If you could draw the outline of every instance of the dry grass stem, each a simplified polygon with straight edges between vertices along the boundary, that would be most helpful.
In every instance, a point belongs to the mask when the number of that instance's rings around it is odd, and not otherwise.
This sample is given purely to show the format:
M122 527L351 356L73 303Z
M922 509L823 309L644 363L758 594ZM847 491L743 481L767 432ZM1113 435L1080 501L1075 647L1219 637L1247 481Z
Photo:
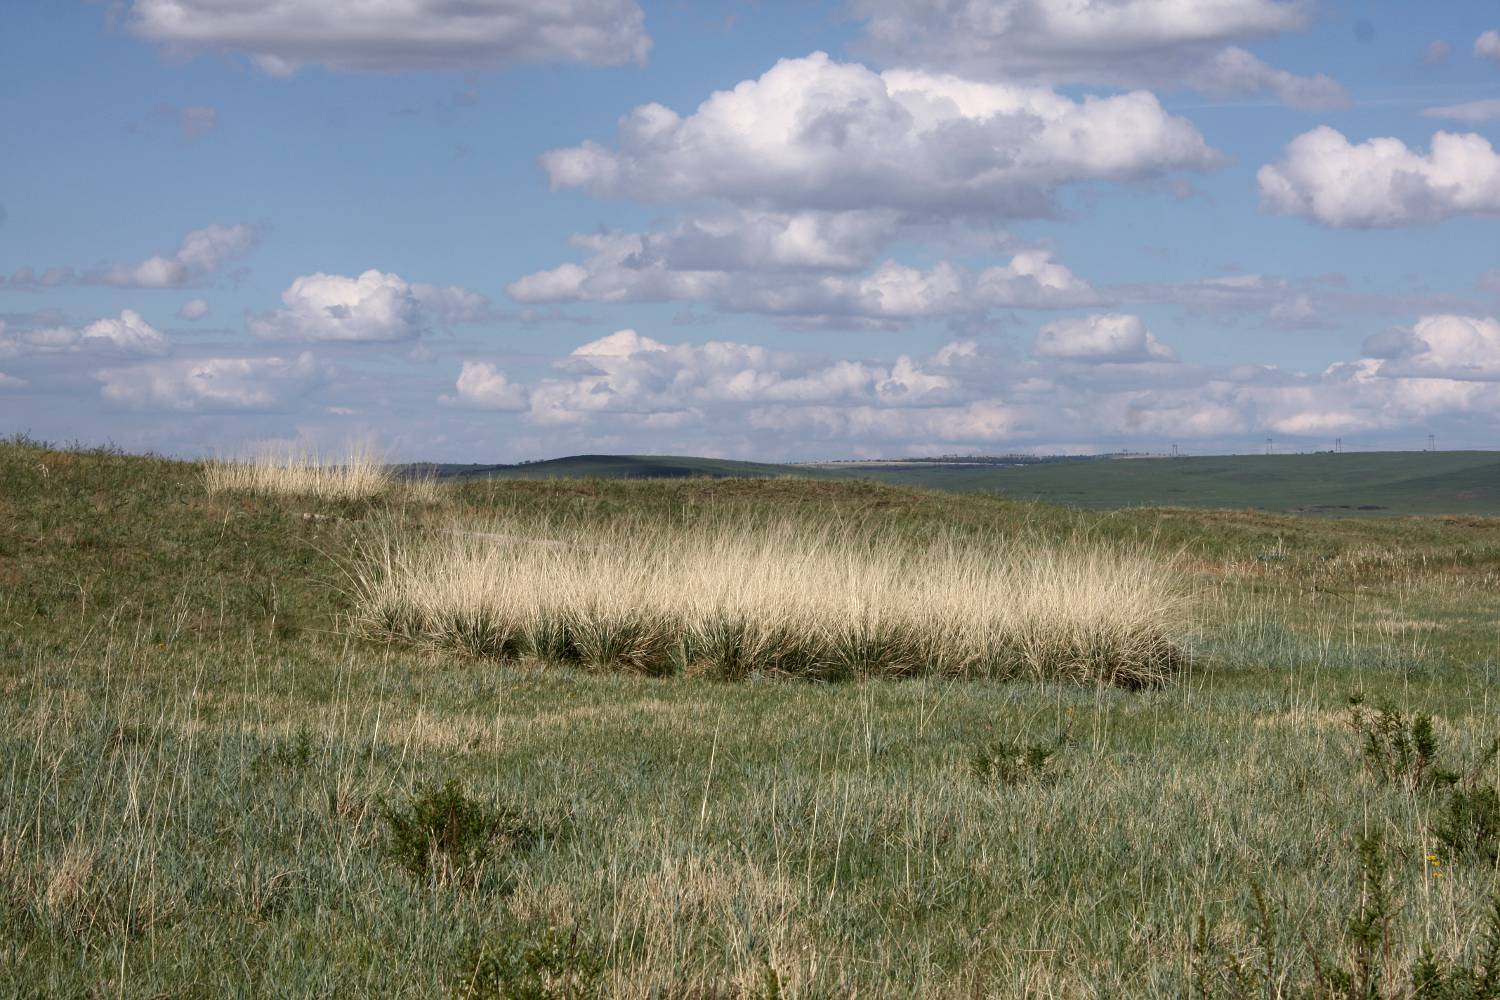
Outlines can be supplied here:
M386 492L395 482L389 467L375 450L367 445L350 446L338 459L328 460L313 450L293 448L266 449L243 460L212 459L206 465L204 471L206 487L210 494L238 492L266 495L303 496L324 500L354 500L370 498Z
M458 527L415 538L389 529L369 546L359 577L358 623L368 633L498 659L520 657L653 674L696 673L731 679L761 670L821 679L906 675L1059 677L1140 687L1164 684L1182 668L1190 603L1177 575L1149 552L1080 542L1046 546L1009 540L941 538L920 544L864 526L796 527L773 523L670 527L639 520L607 528L505 523Z

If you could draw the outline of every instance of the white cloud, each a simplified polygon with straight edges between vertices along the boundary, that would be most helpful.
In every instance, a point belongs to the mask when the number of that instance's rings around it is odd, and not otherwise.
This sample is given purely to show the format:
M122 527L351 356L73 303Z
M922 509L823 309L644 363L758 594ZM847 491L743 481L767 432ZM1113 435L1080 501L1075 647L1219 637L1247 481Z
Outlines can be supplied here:
M1487 30L1476 39L1473 49L1473 53L1476 57L1486 59L1495 63L1500 67L1500 31L1492 30Z
M214 357L142 364L127 368L103 369L94 375L102 383L101 394L108 401L135 409L183 412L229 410L268 410L285 406L327 378L328 371L307 351L292 360L280 357L246 358Z
M580 187L598 196L674 202L707 197L774 212L886 210L940 217L1045 215L1051 211L1053 189L1072 180L1145 178L1180 169L1208 169L1223 162L1188 121L1166 113L1152 94L1140 92L1074 101L1046 88L981 83L909 70L874 71L816 53L804 58L782 60L759 78L713 94L686 118L659 104L640 105L621 120L616 150L592 142L543 154L542 161L554 188Z
M117 318L101 318L83 327L56 326L39 328L9 335L0 323L0 357L100 351L134 355L162 355L167 353L170 345L166 337L135 311L125 308Z
M1470 122L1480 122L1500 118L1500 98L1474 101L1425 109L1421 112L1424 116Z
M1341 86L1325 76L1301 77L1269 66L1233 44L1307 27L1310 4L1297 0L1216 0L1210 4L1193 0L851 0L852 13L866 21L865 46L884 64L938 69L980 79L1032 79L1054 82L1100 83L1128 87L1188 86L1209 94L1234 95L1267 91L1298 108L1340 107L1348 102Z
M1099 314L1080 318L1056 321L1042 326L1032 351L1035 357L1092 363L1130 363L1175 360L1175 354L1158 340L1146 327L1139 317L1127 314Z
M1257 446L1266 434L1297 439L1293 447L1328 446L1333 436L1405 434L1414 427L1491 429L1500 417L1500 320L1447 314L1428 317L1371 345L1366 356L1308 374L1265 366L1209 367L1179 362L1134 316L1108 314L1046 325L1030 358L1019 361L971 341L959 341L925 357L902 356L893 362L819 357L728 342L670 344L626 329L582 346L554 363L554 372L526 383L512 380L487 363L465 364L459 393L447 401L484 409L489 382L501 408L521 411L520 423L552 452L594 447L702 450L705 445L766 457L817 454L894 454L914 451L1048 449L1062 442L1092 441L1107 446L1163 448L1172 440L1210 447Z
M1399 330L1366 342L1366 353L1383 359L1378 369L1379 374L1431 377L1459 380L1500 381L1500 321L1495 318L1442 314L1423 317L1409 330Z
M393 342L415 339L428 330L429 317L446 322L470 322L484 317L489 303L479 294L456 286L445 287L409 283L396 274L370 269L355 278L318 272L296 278L282 294L284 308L248 319L249 330L258 337L287 340Z
M1340 84L1326 75L1304 77L1270 66L1251 53L1239 47L1229 47L1219 51L1201 67L1192 71L1188 78L1194 89L1209 95L1229 97L1268 91L1289 107L1307 111L1338 109L1350 106L1348 95Z
M789 257L760 261L737 245L716 259L723 269L703 269L714 257L695 258L673 245L673 235L611 233L574 236L572 244L594 252L583 264L570 263L522 277L507 287L512 298L524 303L689 301L713 304L725 310L791 317L895 322L928 317L979 314L991 308L1064 308L1097 304L1102 300L1091 286L1044 250L1017 252L1008 263L973 272L944 261L924 269L889 260L864 273L850 274L801 264L800 270ZM841 263L864 259L862 253L838 258ZM816 240L801 244L804 251Z
M480 3L449 0L271 0L254 4L219 0L134 0L127 23L136 34L172 49L184 51L217 50L244 53L269 75L289 75L305 64L319 64L335 70L380 72L498 68L517 64L566 63L613 65L644 62L651 43L640 7L632 0L486 0Z
M1283 160L1260 168L1257 175L1262 209L1272 213L1304 216L1328 226L1366 228L1398 226L1438 221L1462 213L1500 213L1500 156L1482 135L1439 132L1433 136L1430 154L1424 155L1394 138L1377 138L1355 145L1333 128L1323 126L1298 136L1287 147Z
M497 410L524 410L527 405L527 393L525 387L510 382L505 374L489 363L464 361L456 385L456 397L442 397L445 402L455 402L475 408Z
M183 304L176 313L179 318L190 321L196 321L209 315L211 308L209 303L204 298L194 298Z
M890 406L929 405L947 398L956 384L952 372L972 358L973 344L959 343L922 362L903 355L890 364L822 360L802 354L774 351L755 345L720 341L668 345L627 328L581 346L554 365L561 374L543 378L528 386L518 385L489 363L465 361L453 395L444 401L485 409L528 409L528 421L541 426L576 425L599 418L642 426L644 421L685 420L684 414L702 414L770 404L818 405L838 401L851 405Z
M157 255L133 265L118 264L84 275L83 282L135 288L180 288L216 271L224 263L248 253L259 240L258 227L244 224L230 225L215 225L187 232L175 253L169 256Z

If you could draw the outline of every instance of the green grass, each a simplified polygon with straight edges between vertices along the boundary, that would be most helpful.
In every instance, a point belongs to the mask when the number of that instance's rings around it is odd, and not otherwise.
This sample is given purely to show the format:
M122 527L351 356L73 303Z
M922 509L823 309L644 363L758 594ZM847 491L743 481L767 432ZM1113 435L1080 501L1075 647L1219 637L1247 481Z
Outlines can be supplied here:
M1326 520L1267 513L1136 509L1100 514L986 496L812 480L476 481L446 486L436 504L393 498L344 503L205 494L197 466L157 459L0 444L0 993L28 996L1184 997L1196 971L1192 945L1206 925L1211 953L1260 962L1263 926L1276 929L1275 982L1306 976L1314 949L1353 963L1361 887L1358 837L1383 831L1393 899L1390 997L1421 952L1472 958L1484 943L1484 913L1500 885L1493 863L1445 852L1433 876L1449 792L1386 781L1368 763L1345 702L1352 693L1431 715L1448 763L1475 761L1499 729L1500 519L1465 517ZM1205 596L1189 677L1161 691L928 679L820 684L755 677L734 683L508 666L354 639L346 626L353 596L343 571L373 517L433 526L455 516L530 515L684 523L747 514L867 523L919 537L967 531L1144 541L1175 551ZM417 821L439 827L458 816L452 864L409 863ZM1052 751L1020 781L973 762L1037 745Z

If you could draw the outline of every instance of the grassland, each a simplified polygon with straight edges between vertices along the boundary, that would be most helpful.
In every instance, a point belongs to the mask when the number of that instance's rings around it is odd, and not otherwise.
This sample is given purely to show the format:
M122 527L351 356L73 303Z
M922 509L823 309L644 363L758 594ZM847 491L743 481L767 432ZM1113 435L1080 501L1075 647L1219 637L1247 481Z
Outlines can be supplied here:
M456 482L420 498L400 489L356 501L206 490L200 465L12 444L0 451L0 992L16 996L1009 997L1491 996L1412 986L1424 951L1440 970L1483 968L1487 913L1500 879L1484 825L1453 813L1500 780L1484 752L1497 733L1500 520L1474 516L1329 520L1266 513L1134 508L1100 514L995 497L808 479ZM1140 692L1093 684L925 677L818 683L751 671L740 681L514 664L359 636L357 571L380 524L436 533L457 520L504 522L541 517L609 530L646 521L671 528L769 518L797 525L853 524L910 538L1078 540L1171 553L1202 604L1190 621L1191 670L1174 684ZM1433 715L1429 760L1396 738L1423 712ZM1381 701L1406 714L1399 726L1374 712ZM1334 968L1350 970L1350 987L1326 986Z
M1103 458L1037 462L1010 466L954 463L837 463L825 465L772 465L723 460L657 456L576 456L514 466L454 466L432 467L448 477L504 479L718 477L801 477L823 479L861 479L914 488L987 493L1096 510L1110 510L1133 506L1162 506L1260 510L1348 516L1378 516L1396 514L1500 514L1500 452L1371 452L1300 455L1199 456L1176 458Z

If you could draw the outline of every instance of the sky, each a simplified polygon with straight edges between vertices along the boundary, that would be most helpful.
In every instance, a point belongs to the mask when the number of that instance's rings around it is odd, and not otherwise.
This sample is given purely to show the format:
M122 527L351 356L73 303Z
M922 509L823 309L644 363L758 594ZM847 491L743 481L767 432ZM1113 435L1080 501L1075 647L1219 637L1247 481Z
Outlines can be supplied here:
M0 25L0 433L185 456L232 455L286 443L330 453L358 441L403 461L506 462L580 453L693 454L767 460L1022 453L1306 451L1500 447L1500 3L1481 0L740 0L6 0Z

